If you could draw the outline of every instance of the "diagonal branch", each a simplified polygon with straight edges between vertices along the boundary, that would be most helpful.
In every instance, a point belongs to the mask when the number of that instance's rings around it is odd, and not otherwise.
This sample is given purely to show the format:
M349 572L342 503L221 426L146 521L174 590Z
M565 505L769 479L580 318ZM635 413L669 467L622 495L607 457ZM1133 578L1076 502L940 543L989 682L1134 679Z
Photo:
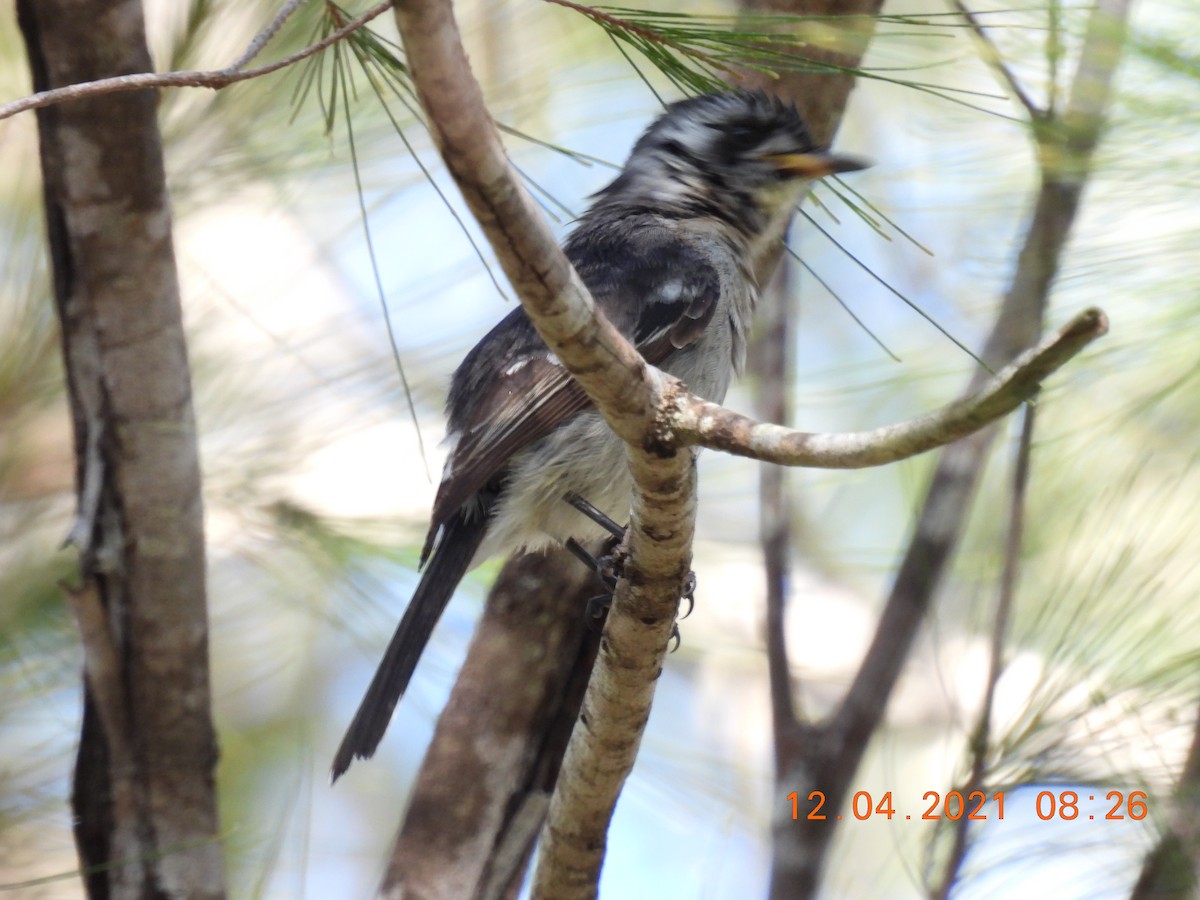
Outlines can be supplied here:
M289 0L266 27L260 30L243 52L227 69L234 71L239 71L249 64L265 47L276 34L290 16L303 4L306 0Z
M272 73L316 54L348 36L390 8L390 0L384 0L355 19L311 45L282 59L251 69L242 68L258 54L296 7L297 3L289 3L253 40L235 62L221 69L156 73L150 72L116 76L49 89L0 105L0 121L22 112L89 97L150 88L173 87L203 87L217 89Z
M880 726L890 697L967 522L972 496L996 431L989 428L946 447L937 463L911 538L866 655L841 705L831 719L816 729L798 729L791 783L819 786L831 808L839 808L848 799L852 780L865 752L868 739ZM1067 111L1056 128L1034 127L1034 138L1043 142L1041 182L1015 271L982 357L993 369L1005 364L1036 340L1042 328L1052 286L1080 204L1111 89L1130 0L1101 0L1091 15ZM796 829L801 845L794 849L790 884L802 886L787 896L814 896L835 828ZM976 390L990 379L981 369L968 389Z
M1004 59L998 48L974 13L969 10L963 0L953 0L953 7L966 21L979 42L986 62L995 70L1030 116L1033 121L1038 121L1046 116L1046 111L1039 106L1026 91Z
M598 876L608 819L637 751L677 609L680 587L688 570L695 506L693 451L669 447L656 439L659 411L681 393L679 386L645 363L623 336L597 311L587 291L557 245L536 206L514 176L465 55L449 0L410 0L396 7L396 17L415 87L444 160L542 338L582 386L613 429L629 443L629 461L636 488L628 535L632 557L614 598L597 664L551 805L536 882L539 896L558 889L586 894ZM388 895L404 891L390 870L382 889Z
M1035 408L1030 406L1024 412L1012 479L1003 565L990 639L987 679L979 712L969 740L970 771L959 790L964 797L984 790L997 688L1005 666L1005 652L1015 601L1025 529L1025 516L1030 476ZM931 894L937 900L949 900L958 881L968 850L973 827L969 816L962 816L952 824L953 836L941 882Z
M671 421L671 429L682 444L694 444L781 465L845 469L883 465L905 459L956 441L1003 417L1035 394L1041 382L1109 328L1106 316L1094 307L1079 314L1060 330L1016 358L977 392L938 410L906 422L862 432L837 434L813 434L758 422L710 402L689 395L685 408Z

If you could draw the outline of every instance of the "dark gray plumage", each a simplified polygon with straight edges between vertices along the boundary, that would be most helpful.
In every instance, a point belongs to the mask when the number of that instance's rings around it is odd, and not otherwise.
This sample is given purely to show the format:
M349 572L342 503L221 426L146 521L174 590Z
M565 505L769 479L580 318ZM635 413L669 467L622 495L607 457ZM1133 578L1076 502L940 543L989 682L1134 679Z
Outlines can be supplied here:
M797 111L760 92L705 95L673 104L640 137L619 177L598 193L563 248L604 314L634 343L647 361L682 380L695 394L719 402L745 360L746 336L758 292L753 263L782 236L808 179L864 167L861 162L816 150ZM372 756L437 621L462 576L471 566L489 556L599 535L599 528L562 499L575 492L619 522L627 517L631 491L622 442L609 430L577 384L544 345L522 308L512 311L471 350L454 375L447 403L449 452L421 561L427 568L333 762L335 780L354 759Z

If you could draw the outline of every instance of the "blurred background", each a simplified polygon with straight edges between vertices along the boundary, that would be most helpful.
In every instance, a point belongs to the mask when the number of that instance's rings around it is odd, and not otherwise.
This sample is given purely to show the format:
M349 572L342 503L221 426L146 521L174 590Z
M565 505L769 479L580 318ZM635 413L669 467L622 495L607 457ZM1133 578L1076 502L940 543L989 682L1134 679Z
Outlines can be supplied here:
M378 755L329 789L328 762L410 593L441 457L441 407L450 372L473 343L515 303L403 94L387 96L387 113L360 72L331 126L319 98L337 76L328 59L320 77L301 67L219 91L164 91L161 106L205 469L215 711L221 742L222 818L234 897L358 897L373 891L412 779L453 680L495 563L469 575L443 621ZM1193 329L1200 306L1199 64L1183 37L1200 30L1200 10L1189 0L1146 0L1138 8L1106 139L1053 297L1052 326L1093 304L1109 313L1113 331L1049 382L1039 405L1022 579L1007 668L998 686L995 768L1026 788L1008 794L1004 821L988 821L973 847L957 897L1125 897L1192 736L1200 678L1200 429L1200 372ZM840 300L806 274L798 278L796 426L812 432L872 428L952 400L975 363L897 295L898 291L962 344L978 349L1012 268L1037 177L1027 125L942 5L907 1L884 10L916 18L880 24L835 147L876 163L845 182L894 223L875 228L828 187L819 187L791 243ZM80 897L67 800L80 708L81 651L57 581L74 577L74 551L59 549L72 518L74 462L45 254L34 117L0 120L0 886L29 897ZM664 675L642 753L614 818L602 889L611 898L737 898L763 895L770 862L769 823L786 802L773 785L755 463L706 453L701 465L697 603ZM826 881L828 897L919 897L939 849L924 793L949 790L966 766L965 739L982 696L1015 430L997 446L964 546L857 782L877 799L885 790L913 821L844 821ZM610 178L671 87L642 63L643 79L597 26L559 5L508 0L457 6L473 62L497 120L522 134L505 140L561 233ZM932 464L926 457L868 472L790 472L798 513L788 629L807 714L835 704L864 651ZM266 3L147 0L151 42L159 70L222 67L276 11ZM1005 58L1030 86L1046 84L1045 8L989 16ZM28 94L30 77L9 1L0 13L0 101ZM1092 821L1041 821L1034 808L1038 790L1077 790ZM1149 791L1145 822L1103 820L1107 791ZM266 59L309 43L322 10L311 3L290 21ZM726 404L752 412L756 385L747 379ZM1058 8L1068 37L1084 18L1072 5ZM413 407L392 358L382 294ZM724 14L721 4L695 3L687 12ZM388 15L370 27L394 40Z

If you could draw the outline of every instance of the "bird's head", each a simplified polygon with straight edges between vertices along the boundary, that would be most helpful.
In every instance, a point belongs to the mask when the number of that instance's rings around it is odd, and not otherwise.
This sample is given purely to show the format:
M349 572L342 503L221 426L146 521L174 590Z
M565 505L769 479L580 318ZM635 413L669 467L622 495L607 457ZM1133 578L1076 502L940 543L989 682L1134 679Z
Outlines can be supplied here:
M750 238L757 237L781 212L795 206L807 182L830 174L863 169L868 163L851 157L835 155L814 146L808 130L795 108L761 92L733 92L698 96L671 104L637 141L619 178L598 194L597 208L627 207L654 211L670 217L715 217Z

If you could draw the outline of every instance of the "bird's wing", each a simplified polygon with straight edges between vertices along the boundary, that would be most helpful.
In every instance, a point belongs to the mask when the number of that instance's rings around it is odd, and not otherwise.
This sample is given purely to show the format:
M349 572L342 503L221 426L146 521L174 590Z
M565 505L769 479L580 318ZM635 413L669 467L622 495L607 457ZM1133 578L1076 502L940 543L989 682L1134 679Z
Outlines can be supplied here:
M512 456L592 404L584 392L539 338L523 310L514 310L473 349L454 376L449 404L452 448L435 501L422 562L432 548L441 525L501 471ZM589 253L572 252L572 260L599 307L622 333L631 338L648 363L659 366L674 353L687 349L701 337L717 309L721 285L716 271L702 254L658 228L649 240L629 241L630 231L625 229L622 242L596 242Z
M481 412L491 412L491 417L473 422L460 432L447 461L432 510L430 531L422 555L422 564L432 549L440 526L498 474L511 457L589 405L587 396L564 368L543 347L541 356L522 361L520 369L503 373L478 404Z

